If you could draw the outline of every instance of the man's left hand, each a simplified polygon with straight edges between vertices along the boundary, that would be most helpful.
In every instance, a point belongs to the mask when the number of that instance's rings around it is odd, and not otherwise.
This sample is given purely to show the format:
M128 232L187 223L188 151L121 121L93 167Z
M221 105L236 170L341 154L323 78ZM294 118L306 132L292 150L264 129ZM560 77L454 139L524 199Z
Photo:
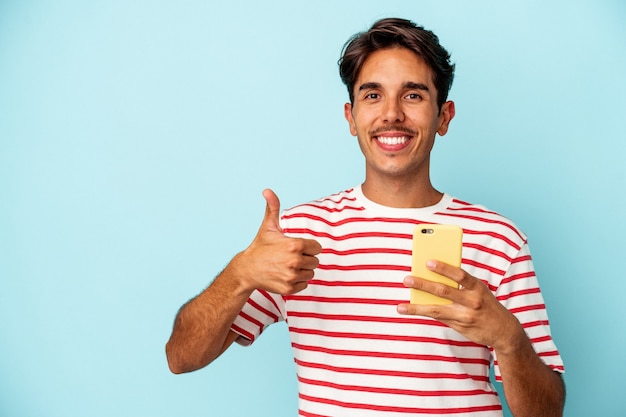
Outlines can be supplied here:
M474 342L493 347L496 351L514 349L516 343L523 334L523 330L519 322L496 298L486 285L480 280L472 276L462 269L447 264L439 261L432 260L427 263L428 269L453 280L459 284L459 288L454 288L441 283L437 283L414 276L407 276L404 280L404 286L417 289L451 300L453 304L443 305L430 305L402 304L398 305L397 310L400 314L429 316L446 324Z

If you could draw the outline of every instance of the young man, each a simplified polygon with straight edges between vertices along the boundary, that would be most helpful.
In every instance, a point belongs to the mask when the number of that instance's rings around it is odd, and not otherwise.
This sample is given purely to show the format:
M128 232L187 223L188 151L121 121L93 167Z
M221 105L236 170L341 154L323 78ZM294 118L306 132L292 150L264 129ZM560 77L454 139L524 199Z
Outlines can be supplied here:
M179 310L166 350L170 369L176 373L193 371L208 365L235 341L244 345L252 343L269 324L287 320L299 379L299 416L390 416L427 415L502 416L501 404L489 380L489 368L493 359L497 378L503 382L507 403L515 416L561 416L565 393L561 375L563 364L550 335L547 314L534 272L525 236L512 222L481 206L468 204L434 189L429 176L430 154L436 135L445 135L455 112L454 102L446 100L455 69L435 34L403 19L384 19L375 23L368 32L354 36L345 46L339 69L351 99L344 110L351 134L357 137L366 162L365 181L352 189L287 210L280 215L279 199L270 189L262 192L268 204L262 225L250 246L235 257L211 285ZM459 289L410 276L413 228L422 223L451 223L463 227L463 261L460 269L435 260L428 262L428 268L459 283ZM422 290L453 301L447 305L409 305L410 287Z

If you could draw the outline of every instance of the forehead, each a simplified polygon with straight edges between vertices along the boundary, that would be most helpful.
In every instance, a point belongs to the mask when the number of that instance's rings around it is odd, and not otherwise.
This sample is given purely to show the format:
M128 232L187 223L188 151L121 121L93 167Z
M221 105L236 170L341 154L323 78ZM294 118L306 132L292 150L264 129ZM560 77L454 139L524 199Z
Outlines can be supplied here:
M359 72L354 88L356 92L363 83L374 82L391 87L395 84L404 84L407 82L414 82L424 84L434 88L434 73L425 61L425 60L407 48L395 47L375 51L366 58Z

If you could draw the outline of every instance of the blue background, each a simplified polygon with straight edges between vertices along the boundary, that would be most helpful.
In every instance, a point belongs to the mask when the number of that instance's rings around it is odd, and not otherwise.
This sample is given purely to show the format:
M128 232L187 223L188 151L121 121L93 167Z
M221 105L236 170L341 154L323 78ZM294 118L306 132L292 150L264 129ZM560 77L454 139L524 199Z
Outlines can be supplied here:
M295 377L285 325L274 326L251 348L234 347L209 368L176 377L167 370L164 349L177 308L202 289L255 234L264 212L262 188L273 187L286 207L356 185L363 180L364 161L342 115L347 94L338 77L336 64L343 42L381 17L406 16L436 32L458 66L450 98L456 101L457 114L446 137L439 139L434 151L433 180L437 187L467 201L479 202L510 217L529 235L555 338L565 360L568 391L566 416L618 416L626 409L623 390L626 385L624 279L625 134L626 2L616 0L562 1L321 1L317 2L271 1L10 1L0 3L0 415L25 417L142 416L293 416L296 411Z

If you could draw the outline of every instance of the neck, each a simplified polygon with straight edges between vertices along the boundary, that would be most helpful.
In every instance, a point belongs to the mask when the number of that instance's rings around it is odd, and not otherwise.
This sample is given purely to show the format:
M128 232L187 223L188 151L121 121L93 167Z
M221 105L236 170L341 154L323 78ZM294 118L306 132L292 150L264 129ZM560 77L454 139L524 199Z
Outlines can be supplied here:
M389 207L400 208L419 208L431 206L439 202L444 194L434 188L428 179L425 183L388 180L382 181L374 181L367 179L362 185L363 194L370 200L378 204Z

